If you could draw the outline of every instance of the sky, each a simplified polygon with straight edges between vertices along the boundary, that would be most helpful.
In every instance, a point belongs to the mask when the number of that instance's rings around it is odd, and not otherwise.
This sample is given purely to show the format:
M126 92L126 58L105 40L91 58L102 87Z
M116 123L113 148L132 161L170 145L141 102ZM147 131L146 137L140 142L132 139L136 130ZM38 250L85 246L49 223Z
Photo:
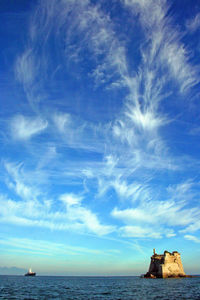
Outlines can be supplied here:
M23 274L29 268L41 275L138 275L147 272L154 247L158 254L165 251L180 251L185 272L189 274L200 274L200 266L195 262L200 261L200 117L199 93L200 70L199 64L200 46L200 0L194 0L40 0L0 0L0 7L0 97L1 101L0 120L0 273Z

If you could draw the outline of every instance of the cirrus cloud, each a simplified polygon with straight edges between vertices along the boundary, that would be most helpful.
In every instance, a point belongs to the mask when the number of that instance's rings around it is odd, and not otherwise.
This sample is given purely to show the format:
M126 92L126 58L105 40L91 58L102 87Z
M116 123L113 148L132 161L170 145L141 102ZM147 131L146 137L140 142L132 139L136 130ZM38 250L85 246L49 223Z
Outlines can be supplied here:
M31 117L26 117L22 115L17 115L11 119L10 125L11 135L13 139L18 140L26 140L30 139L34 136L39 134L44 131L47 127L48 126L48 122L38 117L35 118Z

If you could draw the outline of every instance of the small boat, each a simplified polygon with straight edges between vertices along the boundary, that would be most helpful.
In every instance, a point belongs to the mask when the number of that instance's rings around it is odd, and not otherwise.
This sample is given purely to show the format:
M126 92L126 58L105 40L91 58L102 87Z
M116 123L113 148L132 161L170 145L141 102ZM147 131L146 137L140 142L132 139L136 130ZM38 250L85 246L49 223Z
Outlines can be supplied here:
M29 271L24 275L27 276L35 276L36 274L34 271L33 273L30 267Z

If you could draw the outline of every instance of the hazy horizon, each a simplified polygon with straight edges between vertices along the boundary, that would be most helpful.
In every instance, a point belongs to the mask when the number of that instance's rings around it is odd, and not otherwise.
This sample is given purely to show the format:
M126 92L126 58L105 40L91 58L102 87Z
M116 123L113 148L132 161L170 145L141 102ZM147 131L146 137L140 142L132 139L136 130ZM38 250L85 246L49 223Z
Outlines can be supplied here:
M200 119L199 90L200 70L199 65L200 45L199 41L200 27L200 1L173 0L41 0L35 1L16 0L0 2L1 25L0 30L0 78L1 116L0 145L1 149L0 174L0 268L14 272L30 268L38 274L61 275L138 275L147 272L154 247L158 253L179 251L186 274L199 274L200 267L197 263L200 259L200 202L199 198L200 184Z

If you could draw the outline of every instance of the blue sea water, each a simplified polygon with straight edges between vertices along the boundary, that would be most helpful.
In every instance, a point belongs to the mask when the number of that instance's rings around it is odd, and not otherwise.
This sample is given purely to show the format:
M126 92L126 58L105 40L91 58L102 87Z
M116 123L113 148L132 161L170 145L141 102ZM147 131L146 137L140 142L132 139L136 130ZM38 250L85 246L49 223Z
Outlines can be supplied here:
M101 299L123 300L136 299L168 299L172 300L183 299L200 299L200 277L191 278L169 279L147 279L136 277L68 277L60 276L56 277L52 276L38 276L34 277L16 276L0 276L0 299L18 299L22 300L51 299L58 299L81 300L92 299L96 300Z

